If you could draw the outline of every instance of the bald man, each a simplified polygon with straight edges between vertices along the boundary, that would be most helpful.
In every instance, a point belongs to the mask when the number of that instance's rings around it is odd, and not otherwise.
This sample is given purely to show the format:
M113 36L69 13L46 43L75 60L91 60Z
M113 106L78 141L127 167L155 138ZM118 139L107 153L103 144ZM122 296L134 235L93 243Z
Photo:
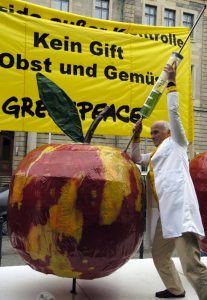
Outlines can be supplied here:
M175 248L180 259L183 270L185 275L194 288L200 300L207 300L207 268L200 260L200 251L198 242L198 238L204 238L204 231L199 210L198 202L189 171L187 151L188 144L180 118L178 107L178 94L176 90L176 69L169 65L166 65L165 70L168 76L168 96L167 94L169 123L165 121L158 121L153 124L151 128L151 133L152 139L156 148L153 153L141 154L139 146L142 124L141 120L137 121L133 130L135 131L134 140L132 144L132 160L136 163L142 166L148 167L147 184L146 190L147 198L147 229L150 233L150 237L152 248L152 255L155 266L166 288L164 291L157 292L155 296L159 298L185 298L185 291L177 271L171 257Z

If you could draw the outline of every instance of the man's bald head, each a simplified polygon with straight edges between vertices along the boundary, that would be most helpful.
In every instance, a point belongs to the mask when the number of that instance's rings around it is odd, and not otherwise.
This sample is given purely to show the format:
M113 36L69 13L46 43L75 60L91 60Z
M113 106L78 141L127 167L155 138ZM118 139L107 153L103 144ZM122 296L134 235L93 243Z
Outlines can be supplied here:
M160 145L164 139L168 137L170 134L170 127L169 123L163 120L159 120L161 121L156 121L151 127L151 135L154 143L156 147Z

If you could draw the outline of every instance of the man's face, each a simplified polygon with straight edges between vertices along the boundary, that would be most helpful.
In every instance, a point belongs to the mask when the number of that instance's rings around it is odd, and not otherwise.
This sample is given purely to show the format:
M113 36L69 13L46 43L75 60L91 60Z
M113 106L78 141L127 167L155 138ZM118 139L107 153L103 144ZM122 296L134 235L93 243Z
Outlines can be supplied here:
M169 135L169 130L167 130L161 122L157 122L153 124L151 128L151 134L153 142L156 147L160 145L164 139L168 137Z

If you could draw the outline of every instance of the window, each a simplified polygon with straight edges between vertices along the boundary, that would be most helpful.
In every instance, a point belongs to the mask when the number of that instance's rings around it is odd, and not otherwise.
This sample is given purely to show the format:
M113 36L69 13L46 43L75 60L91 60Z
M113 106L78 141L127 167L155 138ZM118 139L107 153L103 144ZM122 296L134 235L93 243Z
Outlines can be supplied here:
M183 26L188 27L191 29L193 25L194 18L193 14L185 13L183 13Z
M96 18L105 19L105 20L109 19L109 1L107 0L96 0L95 12Z
M165 17L164 15L165 26L175 26L175 11L170 9L165 9Z
M145 7L145 24L148 25L156 25L156 18L157 8L155 6L147 5Z
M67 12L69 11L69 0L52 0L51 3L51 7L55 9Z

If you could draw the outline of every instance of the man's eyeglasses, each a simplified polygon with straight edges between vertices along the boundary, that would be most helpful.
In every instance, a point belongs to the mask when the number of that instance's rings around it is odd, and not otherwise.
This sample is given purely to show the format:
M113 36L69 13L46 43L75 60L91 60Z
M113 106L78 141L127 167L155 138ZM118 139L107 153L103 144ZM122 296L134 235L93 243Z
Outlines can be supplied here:
M157 130L153 130L155 131L151 131L151 135L154 135L159 133L159 131Z

